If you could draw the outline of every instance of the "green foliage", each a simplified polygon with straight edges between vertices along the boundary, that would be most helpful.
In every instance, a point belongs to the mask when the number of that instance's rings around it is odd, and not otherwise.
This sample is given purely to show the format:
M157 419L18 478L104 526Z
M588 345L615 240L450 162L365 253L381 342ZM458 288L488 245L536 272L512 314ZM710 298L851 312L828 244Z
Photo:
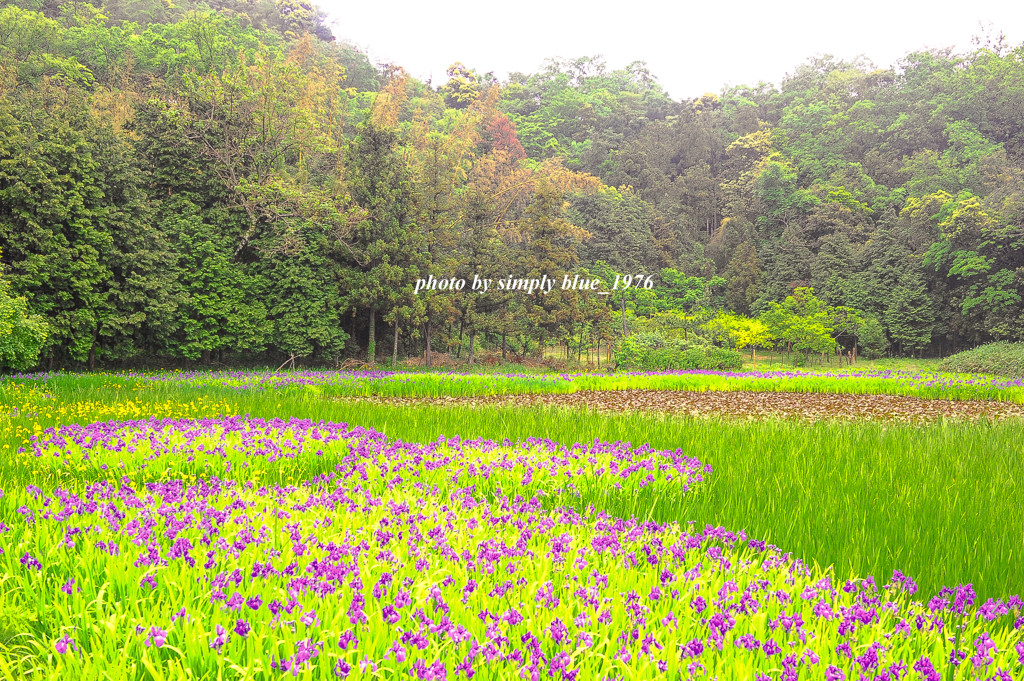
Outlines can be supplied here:
M26 297L15 297L11 295L10 286L0 267L0 367L10 369L27 369L37 364L39 353L47 340L48 328L43 317L29 313Z
M768 326L762 320L749 318L725 312L720 312L701 326L711 339L721 343L726 347L739 349L750 348L752 352L755 347L772 348L772 337Z
M925 263L944 276L949 285L951 302L959 306L958 312L974 326L986 329L987 335L1002 339L1014 339L1024 336L1024 298L1021 293L1024 282L1024 233L1019 229L1001 223L976 197L970 196L957 201L955 208L938 225L940 236L928 250Z
M813 289L799 287L792 296L788 296L783 303L772 303L767 311L760 316L760 320L767 326L769 335L787 348L802 354L831 352L835 347L835 341L832 336L833 328L829 325L830 317L826 306L813 295Z
M940 370L961 373L974 373L991 374L1012 377L1024 377L1024 343L994 342L952 355L942 360L939 366Z
M480 97L481 87L479 76L460 62L450 65L447 71L449 81L438 89L444 96L446 106L455 109L465 109Z
M655 289L654 309L659 312L670 311L693 311L697 309L720 307L721 300L719 292L726 282L724 278L715 276L708 278L697 276L689 276L674 268L665 268L660 271L660 284Z
M861 326L858 340L861 356L868 360L881 358L888 348L888 343L883 326L875 317L867 316L864 320L864 324Z
M890 292L888 304L884 318L891 339L900 349L918 351L927 346L931 339L934 318L931 301L927 294L923 280L919 279L917 284L901 284Z
M382 321L392 333L392 356L480 345L517 354L558 341L579 354L598 341L605 347L633 327L687 339L721 309L745 316L769 314L784 349L805 355L860 344L863 353L934 354L945 347L1024 338L1024 113L1024 46L986 45L960 55L948 50L909 54L897 70L821 57L798 67L779 85L740 86L672 102L642 62L611 70L599 57L550 61L533 74L513 73L506 82L457 62L437 88L408 77L397 64L376 67L353 45L334 42L320 8L304 0L107 0L101 4L19 0L0 8L0 239L11 295L47 321L44 364L259 360L273 363L294 356L328 364L377 346ZM498 292L412 295L419 276L555 276L584 270L610 283L615 273L653 275L656 286L600 298L557 291L541 299ZM824 321L784 322L774 308L810 286L828 311ZM739 345L731 333L717 330L718 343Z
M592 237L580 247L580 262L587 267L597 261L604 261L618 272L637 273L656 273L659 260L656 246L650 226L652 219L650 206L631 190L619 190L609 187L602 191L577 197L572 203L568 216L572 222L587 230Z
M745 240L736 250L732 259L729 263L725 278L726 282L726 288L725 301L728 307L738 314L749 314L752 305L758 298L758 289L761 277L760 265L755 248Z
M613 151L650 121L659 118L669 103L668 97L641 62L630 64L624 69L609 71L601 58L584 57L576 60L548 60L542 72L534 74L512 74L509 85L502 93L502 108L514 122L528 158L565 157L568 167L598 174L615 166Z
M178 248L179 285L178 300L180 329L172 338L171 342L176 354L191 360L199 359L202 353L220 350L245 351L259 351L265 348L267 309L261 297L252 299L246 292L256 289L256 282L210 239L210 230L186 204L178 203L181 214L170 217L165 226Z
M729 349L710 346L694 340L689 341L677 338L666 338L653 333L644 333L631 336L621 341L614 355L618 368L624 370L648 371L683 370L691 369L718 370L739 369L742 365L742 357L740 353Z

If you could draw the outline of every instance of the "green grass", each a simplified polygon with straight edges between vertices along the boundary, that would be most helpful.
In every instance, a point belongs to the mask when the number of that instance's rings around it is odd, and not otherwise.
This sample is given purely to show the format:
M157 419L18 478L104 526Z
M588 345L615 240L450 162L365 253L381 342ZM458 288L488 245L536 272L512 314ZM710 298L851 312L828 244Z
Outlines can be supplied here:
M160 395L187 387L194 394L219 398L245 392L311 395L315 397L395 397L410 398L467 397L491 395L570 393L586 390L658 389L663 390L789 392L833 394L878 394L936 399L963 400L980 399L1024 403L1024 386L1020 382L967 374L940 374L878 369L869 372L861 369L837 369L829 373L798 371L777 372L768 375L672 373L630 374L542 374L520 375L435 373L428 372L360 375L345 372L322 372L165 374L156 379L133 377L62 374L24 383L42 390L56 390L63 394L104 395L119 391L123 394L134 391Z
M1019 378L1024 376L1024 343L997 342L983 345L973 349L955 354L944 359L938 367L945 371L975 372L992 374Z

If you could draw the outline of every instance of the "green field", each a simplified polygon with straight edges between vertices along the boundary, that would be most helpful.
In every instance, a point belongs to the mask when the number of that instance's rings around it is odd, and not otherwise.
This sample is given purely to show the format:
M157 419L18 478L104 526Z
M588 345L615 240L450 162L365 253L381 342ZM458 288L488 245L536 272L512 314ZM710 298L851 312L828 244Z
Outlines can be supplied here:
M162 504L188 517L187 503L159 485L228 484L220 508L255 503L253 515L270 513L251 487L273 489L281 508L302 502L315 489L342 489L338 461L355 452L373 462L411 442L430 451L408 465L418 473L394 485L375 463L347 482L367 506L341 513L331 535L337 540L379 525L387 504L400 500L451 515L455 498L473 496L499 514L505 498L537 499L528 524L565 506L586 519L598 514L668 525L666 538L697 531L696 554L681 558L680 568L705 565L687 597L650 603L654 615L679 617L679 629L659 643L669 648L700 638L703 654L663 655L665 665L685 676L695 660L723 679L782 673L784 653L759 657L732 640L748 633L764 643L775 629L764 620L803 612L806 629L828 645L807 645L822 662L797 657L809 678L822 678L829 664L853 678L874 641L885 642L884 665L932 660L946 678L974 678L979 669L1019 673L1013 629L1022 585L1024 445L1020 420L910 425L684 418L653 413L605 415L579 410L388 404L338 399L343 389L434 396L450 385L454 394L480 394L489 387L509 393L566 389L617 389L624 385L721 390L729 379L752 389L858 392L886 390L937 398L976 399L1000 389L974 378L918 379L789 377L772 386L767 378L690 376L450 377L421 375L356 382L331 378L304 385L210 376L144 377L72 376L6 381L0 389L2 469L0 519L9 529L2 537L4 675L63 670L101 679L100 665L128 645L136 662L121 678L208 677L265 678L282 673L261 650L277 650L275 660L292 659L301 678L327 678L333 674L278 623L255 636L232 634L218 649L214 621L233 626L237 614L209 600L210 586L190 586L195 571L206 581L239 566L251 571L253 556L217 555L216 565L200 571L164 554L163 564L135 566L136 547L113 558L76 535L77 550L63 544L70 521L43 523L43 495L82 495L85 490L150 487L153 519ZM638 471L616 488L603 481L611 449L571 464L524 443L529 437L584 449L596 441L618 444L625 461L645 461L643 445L700 463L684 486L655 465L645 483ZM873 576L879 590L896 572L912 577L920 591L881 590L897 607L844 634L839 619L820 618L796 595L828 576L835 607L882 607L855 587L851 596L837 587ZM380 431L360 446L356 436L302 450L303 430L282 422L255 440L188 425L192 418L226 415L345 424ZM758 580L748 570L795 594L790 602L763 600L761 616L731 612L739 622L731 633L717 630L687 604L700 593L710 604L726 583L747 584L756 597ZM646 678L660 675L656 656L643 657L638 640L626 645L590 625L570 629L605 641L602 655L560 658L585 677ZM379 666L378 679L397 673L391 635L373 624L375 601L369 607L370 622L350 629L365 640L357 655L338 657L356 670L364 656ZM889 636L912 616L968 625L953 642L913 630L892 646ZM67 431L54 442L59 425L138 420L126 431L94 429L91 433L136 432L135 440L90 441ZM461 564L421 571L400 560L418 598L432 598L424 573L464 582L472 577ZM983 632L998 643L991 664L948 666L952 649L974 656ZM344 602L330 601L313 610L335 639L349 628ZM557 564L533 566L527 596L537 584L571 578ZM425 665L445 659L449 676L460 659L433 641L421 656ZM745 543L720 537L722 531L769 543L764 563ZM288 588L244 580L267 599L287 599ZM65 633L86 655L59 654L54 645ZM582 545L594 530L574 521L567 533ZM614 609L611 629L632 630L631 615ZM196 620L171 628L169 617L185 606ZM299 523L307 534L326 518L322 508ZM145 437L166 437L149 416L175 424L160 446ZM154 626L168 635L166 646L144 645ZM714 545L725 551L730 567L706 571L715 561ZM617 576L607 595L628 591L633 578ZM972 585L972 603L953 603L959 585ZM509 661L501 673L485 665L475 678L507 678ZM554 610L540 608L531 619L553 627ZM268 530L271 536L297 532L280 519ZM495 446L452 444L454 438L494 440ZM202 566L198 528L189 524L188 534ZM929 599L945 592L948 608L928 610ZM334 659L340 648L327 636L323 656ZM72 574L83 592L59 590ZM534 540L529 549L542 556L549 543ZM834 651L846 641L854 648L850 658ZM448 598L452 621L457 622L458 598ZM153 589L139 581L151 573L161 586ZM40 561L40 571L22 561L26 553ZM269 542L288 557L289 542ZM725 636L724 653L716 651L715 636ZM457 513L479 516L479 508L467 506ZM1019 388L1007 385L1005 394L1016 401ZM156 542L167 552L173 541L165 536ZM367 501L374 495L387 500L382 508ZM462 532L451 540L472 549ZM484 643L487 627L470 630ZM557 645L543 654L553 660L561 650ZM34 509L33 524L20 508ZM476 465L495 465L485 476ZM780 638L797 640L799 628ZM490 584L498 576L475 575Z

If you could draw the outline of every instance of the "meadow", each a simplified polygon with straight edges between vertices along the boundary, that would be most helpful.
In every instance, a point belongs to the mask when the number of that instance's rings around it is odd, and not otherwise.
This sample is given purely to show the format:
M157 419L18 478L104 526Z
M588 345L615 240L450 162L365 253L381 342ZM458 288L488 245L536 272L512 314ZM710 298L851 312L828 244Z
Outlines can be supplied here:
M99 385L116 390L139 391L161 383L173 392L175 388L228 388L238 391L292 389L314 397L401 397L426 398L529 394L562 394L583 391L611 391L643 388L661 390L789 392L835 394L878 394L950 400L990 400L1024 403L1024 378L1009 378L984 375L926 372L901 368L871 369L845 369L826 371L768 369L731 372L694 370L677 372L549 373L501 372L475 373L424 371L261 371L167 372L128 374L103 377L40 373L16 376L12 379L33 386L45 385L64 394L93 390ZM214 391L211 395L227 394Z
M584 409L443 405L443 397L646 388L896 394L930 399L1022 401L1020 380L882 369L873 371L705 373L649 375L463 375L317 372L19 376L0 382L0 580L0 676L10 679L70 674L72 678L540 678L899 679L1015 679L1024 673L1021 551L1024 547L1024 513L1019 502L1024 456L1021 420L939 421L922 424L679 417L656 413L597 414ZM387 397L433 398L414 404L389 404Z

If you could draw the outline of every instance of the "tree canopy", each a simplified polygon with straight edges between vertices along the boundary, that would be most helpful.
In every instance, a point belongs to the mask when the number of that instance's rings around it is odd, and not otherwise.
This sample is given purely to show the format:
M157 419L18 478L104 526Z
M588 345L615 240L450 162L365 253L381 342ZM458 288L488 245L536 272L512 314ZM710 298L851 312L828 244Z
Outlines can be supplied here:
M102 2L0 1L0 249L5 367L302 361L332 365L352 356L375 362L387 337L391 357L448 352L471 358L481 342L516 356L556 342L578 349L624 337L637 319L668 332L701 333L733 349L778 344L802 354L868 343L874 352L939 354L989 341L1024 339L1024 45L980 44L971 51L935 50L908 54L892 68L820 57L798 66L778 86L760 83L673 101L642 61L612 68L599 56L547 61L536 73L516 73L500 82L481 65L452 64L443 83L420 83L394 64L373 64L359 49L334 39L318 6L305 2L110 0ZM606 297L558 289L546 295L504 290L414 293L417 278L563 277L568 274L602 278L607 291L617 276L653 276L652 288L617 289Z

